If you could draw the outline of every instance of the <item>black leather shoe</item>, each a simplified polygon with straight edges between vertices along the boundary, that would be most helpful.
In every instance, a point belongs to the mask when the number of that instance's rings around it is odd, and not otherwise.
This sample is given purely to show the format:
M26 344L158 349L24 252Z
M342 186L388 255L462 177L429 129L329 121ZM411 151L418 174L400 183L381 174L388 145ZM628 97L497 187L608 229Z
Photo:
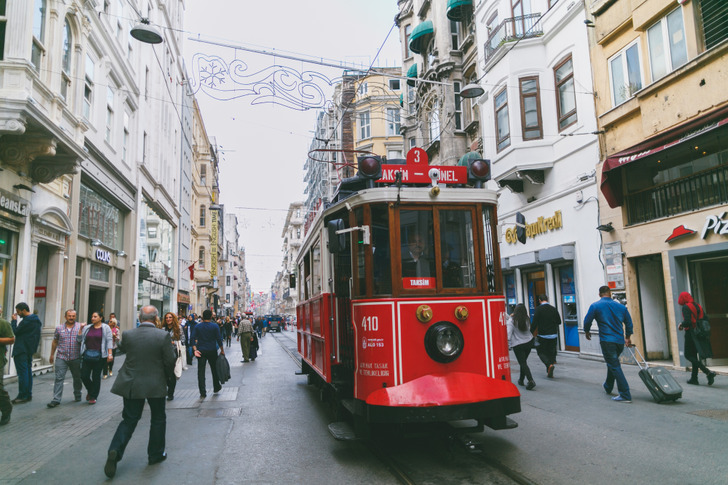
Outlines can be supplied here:
M107 460L104 467L104 472L107 477L110 478L114 477L119 459L118 451L114 450L108 450Z
M167 397L167 401L172 401L174 398L174 396L170 396L172 395L168 396Z
M154 458L149 458L148 465L153 465L161 462L167 459L167 454L165 451L162 455Z
M712 386L714 382L716 375L716 373L715 372L711 372L707 375L708 385L711 386Z
M0 418L0 425L7 425L10 421L11 413L12 411L7 412L9 413L3 414L2 413L2 418Z
M17 397L10 402L13 404L19 404L28 402L32 400L32 398L17 398Z

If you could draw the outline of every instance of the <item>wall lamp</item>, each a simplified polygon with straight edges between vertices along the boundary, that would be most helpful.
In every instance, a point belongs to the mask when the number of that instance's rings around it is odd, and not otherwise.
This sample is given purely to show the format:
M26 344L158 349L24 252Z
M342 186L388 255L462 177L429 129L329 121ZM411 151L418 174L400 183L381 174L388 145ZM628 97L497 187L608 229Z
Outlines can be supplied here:
M139 23L131 29L130 33L132 37L144 43L153 44L158 44L163 42L163 37L155 28L150 25L149 19L142 18Z
M604 224L597 226L597 230L608 233L613 231L614 229L611 221L606 224Z
M585 26L590 28L594 28L595 26L593 21L589 19L585 19L584 22Z
M127 252L126 254L125 251L121 250L122 251L118 251L117 254L118 257L123 257L127 256Z
M223 209L223 206L218 204L212 204L209 206L209 210L214 210L218 211Z
M91 246L97 247L102 245L102 242L98 239L93 239L91 242Z

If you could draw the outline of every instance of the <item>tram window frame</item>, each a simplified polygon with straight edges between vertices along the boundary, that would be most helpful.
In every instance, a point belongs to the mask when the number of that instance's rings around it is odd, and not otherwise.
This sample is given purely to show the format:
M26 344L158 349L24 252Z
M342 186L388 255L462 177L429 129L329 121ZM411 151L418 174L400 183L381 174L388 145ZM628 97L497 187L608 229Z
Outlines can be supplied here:
M503 278L501 265L500 250L497 238L497 208L493 205L480 205L478 208L477 221L479 221L477 230L481 232L485 246L478 254L483 254L485 263L481 265L482 276L481 276L484 286L484 292L489 295L503 294ZM489 256L493 266L493 272L490 276L488 273L488 262Z
M372 282L371 278L367 278L371 262L371 251L366 249L372 246L358 243L360 236L359 231L353 231L349 234L351 238L350 242L352 261L353 293L352 297L359 298L364 298L371 295ZM370 221L370 215L369 206L359 206L350 212L350 227L354 227L367 225Z

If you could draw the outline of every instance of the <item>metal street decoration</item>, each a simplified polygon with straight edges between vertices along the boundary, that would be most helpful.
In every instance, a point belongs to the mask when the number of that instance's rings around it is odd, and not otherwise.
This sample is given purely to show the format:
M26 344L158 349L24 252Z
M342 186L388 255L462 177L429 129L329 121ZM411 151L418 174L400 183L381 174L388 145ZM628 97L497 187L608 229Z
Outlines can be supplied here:
M330 78L316 71L300 71L286 66L274 65L256 72L250 72L248 66L244 61L236 59L228 63L219 56L196 53L192 59L190 87L195 94L201 91L216 100L225 101L239 98L252 97L251 104L274 104L291 109L301 111L312 109L326 109L332 104L323 88L331 87L340 82L341 78Z

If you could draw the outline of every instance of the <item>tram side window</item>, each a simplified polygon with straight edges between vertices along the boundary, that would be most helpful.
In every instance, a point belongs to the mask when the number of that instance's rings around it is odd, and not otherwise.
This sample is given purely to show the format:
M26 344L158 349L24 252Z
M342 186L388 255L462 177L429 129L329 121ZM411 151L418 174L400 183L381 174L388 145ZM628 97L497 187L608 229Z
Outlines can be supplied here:
M435 288L434 280L436 275L433 235L433 217L431 211L419 210L400 210L400 229L402 272L402 277L418 277L417 286L423 288Z
M312 296L316 296L322 294L322 278L321 243L319 239L315 244L311 250L312 260L311 272L312 276Z
M475 265L472 212L468 210L440 210L440 232L441 258L443 269L443 288L476 288L476 270Z
M303 278L304 284L301 285L302 289L301 290L303 294L303 301L307 300L312 297L312 277L310 271L311 266L310 261L310 253L305 255L300 274L302 274Z
M373 270L374 294L380 295L387 294L391 294L392 290L391 273L391 259L389 239L389 213L386 205L371 206L372 234Z
M358 232L354 232L352 242L355 249L356 277L356 290L355 292L357 296L366 296L367 287L366 286L366 269L365 256L366 246L362 243L360 234ZM354 210L354 215L356 219L356 225L364 225L364 216L363 209L360 207Z
M487 283L488 287L486 292L489 294L501 293L500 283L496 278L496 249L494 245L494 235L496 231L494 218L492 213L494 208L488 206L483 206L484 229L485 233L484 238L484 246Z

